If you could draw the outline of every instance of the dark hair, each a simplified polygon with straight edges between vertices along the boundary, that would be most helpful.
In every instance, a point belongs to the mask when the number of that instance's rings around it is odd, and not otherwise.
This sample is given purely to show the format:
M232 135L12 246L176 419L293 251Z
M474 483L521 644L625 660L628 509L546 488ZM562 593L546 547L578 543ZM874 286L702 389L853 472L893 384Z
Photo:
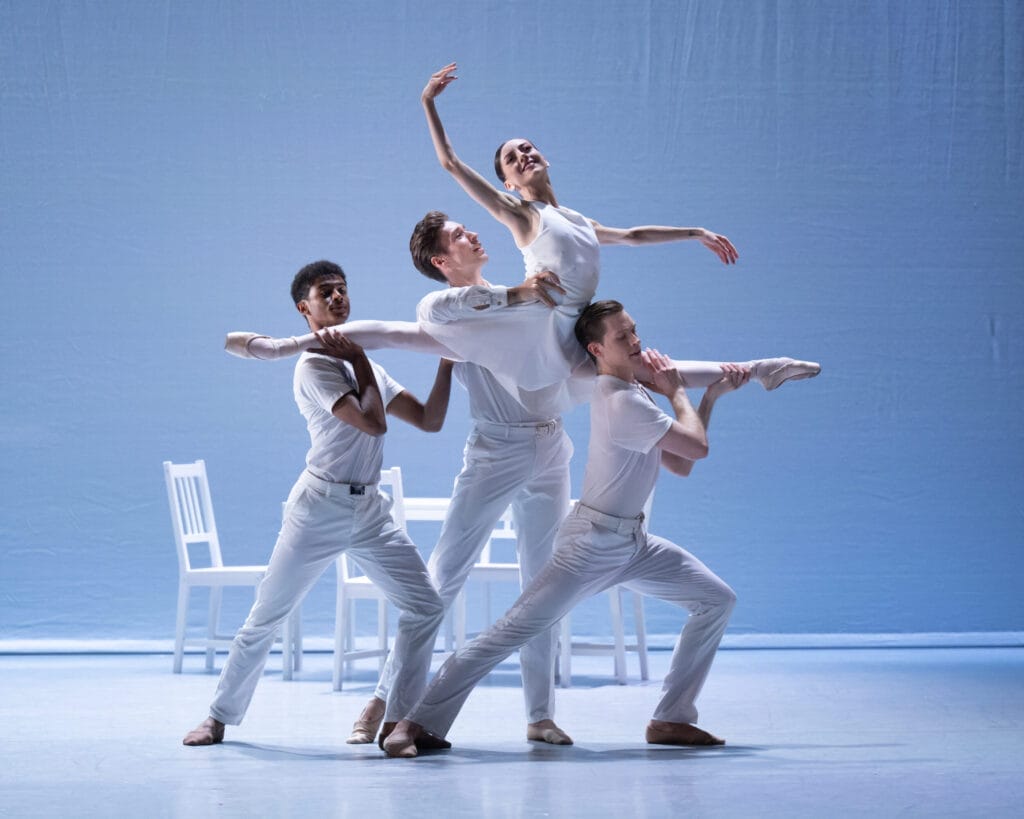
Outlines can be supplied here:
M620 302L613 300L602 300L587 305L577 319L574 330L577 341L586 350L592 361L596 361L595 357L589 352L588 345L593 342L602 340L604 334L604 320L608 317L623 312L624 307Z
M347 278L341 267L335 263L323 259L306 265L298 271L293 279L291 286L291 294L293 301L297 305L308 297L310 288L320 279L328 277L339 277L347 283Z
M507 143L503 142L498 147L495 153L494 160L494 170L499 180L504 183L507 179L502 167L501 156L503 147Z
M448 220L447 214L439 211L429 211L416 225L409 240L409 248L413 263L417 270L429 278L448 284L447 280L441 271L433 264L432 258L445 251L441 246L444 225Z

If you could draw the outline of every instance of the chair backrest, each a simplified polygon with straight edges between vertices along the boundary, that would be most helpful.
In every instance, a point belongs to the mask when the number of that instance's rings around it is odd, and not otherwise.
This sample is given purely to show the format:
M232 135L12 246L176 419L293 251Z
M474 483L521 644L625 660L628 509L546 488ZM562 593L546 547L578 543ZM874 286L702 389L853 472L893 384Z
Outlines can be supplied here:
M396 525L404 531L408 530L407 526L401 470L397 465L390 468L382 469L380 475L380 485L389 487L393 500L391 515ZM339 566L342 581L346 581L354 577L362 576L362 572L358 570L353 561L348 558L347 553L343 552L340 558Z
M179 569L183 573L191 570L190 545L204 543L208 549L210 566L219 567L223 564L204 460L198 460L190 464L175 464L168 461L163 462L172 527L178 554Z

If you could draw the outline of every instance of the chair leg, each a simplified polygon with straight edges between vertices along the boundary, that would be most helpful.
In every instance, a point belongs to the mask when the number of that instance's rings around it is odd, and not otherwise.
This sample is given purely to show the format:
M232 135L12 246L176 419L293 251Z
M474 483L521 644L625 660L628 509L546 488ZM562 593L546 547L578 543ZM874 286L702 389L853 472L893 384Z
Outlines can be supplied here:
M341 691L344 661L345 645L345 638L347 627L347 607L348 603L343 584L339 576L336 603L336 619L335 624L332 687L334 691Z
M279 628L279 634L282 644L282 679L286 681L292 680L293 676L293 661L292 628L291 614L283 622Z
M621 587L617 586L609 590L609 597L614 643L614 673L619 684L626 685L627 679L625 657L625 645L621 595L622 591Z
M565 688L571 687L572 638L571 625L571 614L566 614L563 618L560 624L560 652L559 669L560 687Z
M211 641L215 639L219 628L219 616L223 589L219 586L210 587L207 635ZM216 650L211 644L206 648L206 670L211 672L214 668L214 661Z
M464 586L460 591L455 600L452 608L454 619L454 647L456 651L461 648L466 644L467 638L467 610L466 591Z
M637 650L640 668L641 680L649 680L648 661L644 612L643 595L634 591L632 593L634 604L634 623L636 635Z
M295 671L301 671L302 667L303 657L302 627L301 618L301 606L297 606L291 617L291 627L289 637L291 641L293 652L293 666Z
M381 653L379 658L378 667L378 675L383 672L387 657L388 649L388 605L386 599L379 599L378 604L378 649Z
M183 654L187 623L187 614L190 595L190 587L180 582L178 593L174 652L173 663L173 673L180 674L182 669Z

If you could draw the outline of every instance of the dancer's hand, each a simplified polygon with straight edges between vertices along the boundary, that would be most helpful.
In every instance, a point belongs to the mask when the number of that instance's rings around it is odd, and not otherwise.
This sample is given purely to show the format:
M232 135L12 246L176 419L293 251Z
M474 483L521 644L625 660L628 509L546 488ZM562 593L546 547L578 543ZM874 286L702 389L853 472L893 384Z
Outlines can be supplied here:
M365 355L363 348L336 330L329 328L315 333L322 347L310 349L310 352L326 355L350 362L361 356Z
M433 74L422 92L421 97L422 101L432 100L442 93L445 88L453 81L457 78L454 73L457 67L456 63L453 62Z
M703 234L697 237L701 243L707 248L716 254L724 264L734 264L738 258L738 252L727 237L712 232L702 228Z
M558 275L550 271L543 271L529 277L520 285L508 289L508 304L528 303L539 301L553 308L557 303L553 294L564 295L566 291L560 284Z
M648 348L641 353L641 361L650 372L650 381L640 381L646 387L657 393L670 397L685 386L683 380L672 359L652 348Z
M707 387L706 394L710 399L715 400L725 394L738 389L748 383L751 377L751 368L733 363L724 363L720 365L724 374L722 378Z

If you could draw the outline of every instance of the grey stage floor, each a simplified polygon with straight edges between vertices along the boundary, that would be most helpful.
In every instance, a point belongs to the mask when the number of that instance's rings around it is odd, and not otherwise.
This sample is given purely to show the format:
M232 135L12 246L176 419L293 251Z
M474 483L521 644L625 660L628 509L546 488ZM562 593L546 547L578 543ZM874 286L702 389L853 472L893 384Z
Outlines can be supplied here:
M388 760L373 746L346 746L343 741L375 678L372 660L337 695L329 690L329 655L309 655L299 680L283 682L278 657L272 657L245 724L230 731L223 746L190 749L179 744L183 733L203 717L217 678L202 672L200 657L186 658L186 674L173 676L169 656L0 656L0 723L3 727L0 815L16 817L394 816L429 817L766 817L925 816L929 817L1024 816L1024 649L721 651L701 699L701 724L729 740L718 749L678 749L645 745L642 732L667 668L668 652L652 654L652 682L613 685L605 657L574 660L575 687L558 693L558 722L577 739L574 747L558 748L526 742L516 664L503 665L474 693L451 733L454 749L414 760Z

